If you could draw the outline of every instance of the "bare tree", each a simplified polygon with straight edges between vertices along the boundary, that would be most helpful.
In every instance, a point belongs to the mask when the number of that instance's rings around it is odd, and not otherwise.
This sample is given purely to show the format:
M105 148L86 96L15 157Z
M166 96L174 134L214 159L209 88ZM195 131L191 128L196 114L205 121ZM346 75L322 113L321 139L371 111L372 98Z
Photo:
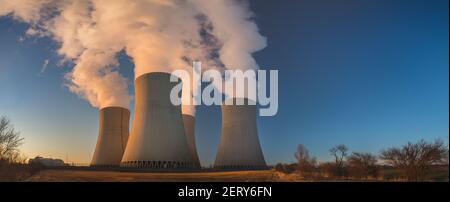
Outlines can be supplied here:
M1 117L0 118L0 161L3 162L8 162L6 163L14 162L20 158L20 153L19 148L21 144L22 146L23 140L24 139L20 137L20 133L16 131L10 122L10 121L7 117L3 116Z
M350 174L353 176L361 178L368 178L369 176L376 177L377 177L378 173L378 169L376 164L377 162L377 158L376 156L369 153L363 153L353 152L347 159Z
M309 159L309 153L305 146L303 144L299 144L297 148L297 150L295 154L295 157L297 160L299 162L303 160Z
M315 157L310 157L309 153L305 146L301 144L299 144L297 148L297 150L295 154L295 158L297 159L297 165L298 169L302 174L303 175L308 175L312 174L315 170L317 162Z
M395 148L395 147L384 150L381 151L380 158L386 163L397 168L401 169L404 173L405 177L410 181L414 181L423 180L432 165L443 164L448 161L447 157L448 153L448 148L441 139L437 139L434 143L430 143L422 140L416 143L409 143L404 145L400 148Z
M336 168L336 175L339 176L343 176L345 173L344 160L347 155L348 148L344 145L342 144L334 147L329 150L330 154L334 156L335 160Z

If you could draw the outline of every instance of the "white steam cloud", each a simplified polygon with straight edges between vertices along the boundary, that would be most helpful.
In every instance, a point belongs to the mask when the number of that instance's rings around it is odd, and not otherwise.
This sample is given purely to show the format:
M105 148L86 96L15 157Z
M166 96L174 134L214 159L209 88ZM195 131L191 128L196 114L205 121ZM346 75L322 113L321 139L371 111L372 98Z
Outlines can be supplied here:
M69 90L79 95L95 107L119 106L128 108L130 100L127 79L120 75L117 55L123 52L132 58L135 65L135 78L150 72L171 72L177 69L186 69L191 67L193 61L201 61L203 70L211 68L257 69L258 66L251 54L266 46L266 39L260 35L257 25L252 21L252 14L249 10L247 2L234 0L135 0L131 1L121 0L0 0L0 16L9 15L16 20L24 22L30 25L27 35L52 37L60 46L57 52L61 57L61 62L73 62L75 67L65 76ZM183 107L186 113L193 114L195 110Z

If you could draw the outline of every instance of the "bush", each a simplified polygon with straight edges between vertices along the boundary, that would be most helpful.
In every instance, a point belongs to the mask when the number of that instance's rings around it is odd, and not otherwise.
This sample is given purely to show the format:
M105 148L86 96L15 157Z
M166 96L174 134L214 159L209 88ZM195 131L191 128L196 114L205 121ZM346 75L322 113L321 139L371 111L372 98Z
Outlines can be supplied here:
M279 163L275 166L275 170L279 172L282 172L286 174L290 174L295 172L296 170L297 164L294 163L290 164L283 164Z
M295 156L297 160L297 168L303 176L309 176L313 175L314 172L316 172L317 165L316 158L312 157L309 156L309 152L308 151L304 145L300 144L297 148L297 153L296 151Z
M369 176L377 178L378 174L378 168L376 164L377 162L377 158L376 156L369 153L361 153L353 152L353 154L349 156L347 160L348 166L348 170L351 176L353 177L362 178L366 178L366 180Z
M438 139L431 143L422 140L416 143L409 143L398 148L394 147L386 150L381 151L380 157L387 164L401 170L403 174L403 177L410 181L415 181L424 180L433 165L445 164L448 160L448 147L442 142L444 141Z

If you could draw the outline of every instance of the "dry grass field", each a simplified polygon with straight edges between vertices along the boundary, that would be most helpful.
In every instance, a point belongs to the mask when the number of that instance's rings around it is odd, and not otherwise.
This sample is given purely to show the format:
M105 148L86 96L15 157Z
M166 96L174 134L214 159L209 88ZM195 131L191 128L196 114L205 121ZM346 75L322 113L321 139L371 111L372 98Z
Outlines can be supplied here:
M297 181L302 180L292 175L293 176L287 175L271 170L245 171L233 171L211 172L190 172L170 173L160 172L162 173L136 172L114 171L75 170L65 169L59 169L55 170L49 169L40 171L29 178L25 181L66 182L144 182L221 182L254 182L277 181Z
M142 172L119 170L98 170L86 168L32 169L25 167L20 167L13 169L0 171L0 181L19 181L42 182L301 182L314 181L319 182L342 181L348 182L353 181L407 181L404 179L399 178L399 171L391 168L385 168L380 171L381 176L377 178L359 179L350 177L342 178L338 178L320 175L306 177L302 177L297 171L290 174L273 170L237 171L214 171L208 170L193 172ZM427 175L426 181L441 181L448 182L448 166L439 166L433 168L432 172Z

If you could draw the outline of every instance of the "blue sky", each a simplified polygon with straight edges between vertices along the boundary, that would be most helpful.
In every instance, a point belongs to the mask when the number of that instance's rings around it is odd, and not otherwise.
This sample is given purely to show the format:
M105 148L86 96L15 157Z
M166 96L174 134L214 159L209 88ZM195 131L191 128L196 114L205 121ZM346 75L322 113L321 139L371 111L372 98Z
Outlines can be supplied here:
M254 55L262 69L279 69L279 111L275 117L258 117L258 129L264 154L269 164L294 161L293 154L298 143L304 144L312 154L322 160L330 160L328 149L337 144L345 144L353 151L377 152L381 149L423 139L430 140L441 138L448 142L449 133L448 56L448 0L423 1L412 0L378 1L359 1L355 0L335 1L314 0L304 1L249 1L261 34L268 38L268 47ZM64 87L64 74L70 70L70 65L58 66L57 44L47 38L24 38L27 26L2 16L0 24L0 114L9 116L26 141L23 149L28 156L43 155L87 163L92 155L97 137L97 110ZM197 110L197 145L202 164L207 166L214 161L220 134L220 107L202 107ZM130 92L133 92L133 63L125 56L120 56L121 73L129 79ZM41 73L45 60L50 60L47 68Z

